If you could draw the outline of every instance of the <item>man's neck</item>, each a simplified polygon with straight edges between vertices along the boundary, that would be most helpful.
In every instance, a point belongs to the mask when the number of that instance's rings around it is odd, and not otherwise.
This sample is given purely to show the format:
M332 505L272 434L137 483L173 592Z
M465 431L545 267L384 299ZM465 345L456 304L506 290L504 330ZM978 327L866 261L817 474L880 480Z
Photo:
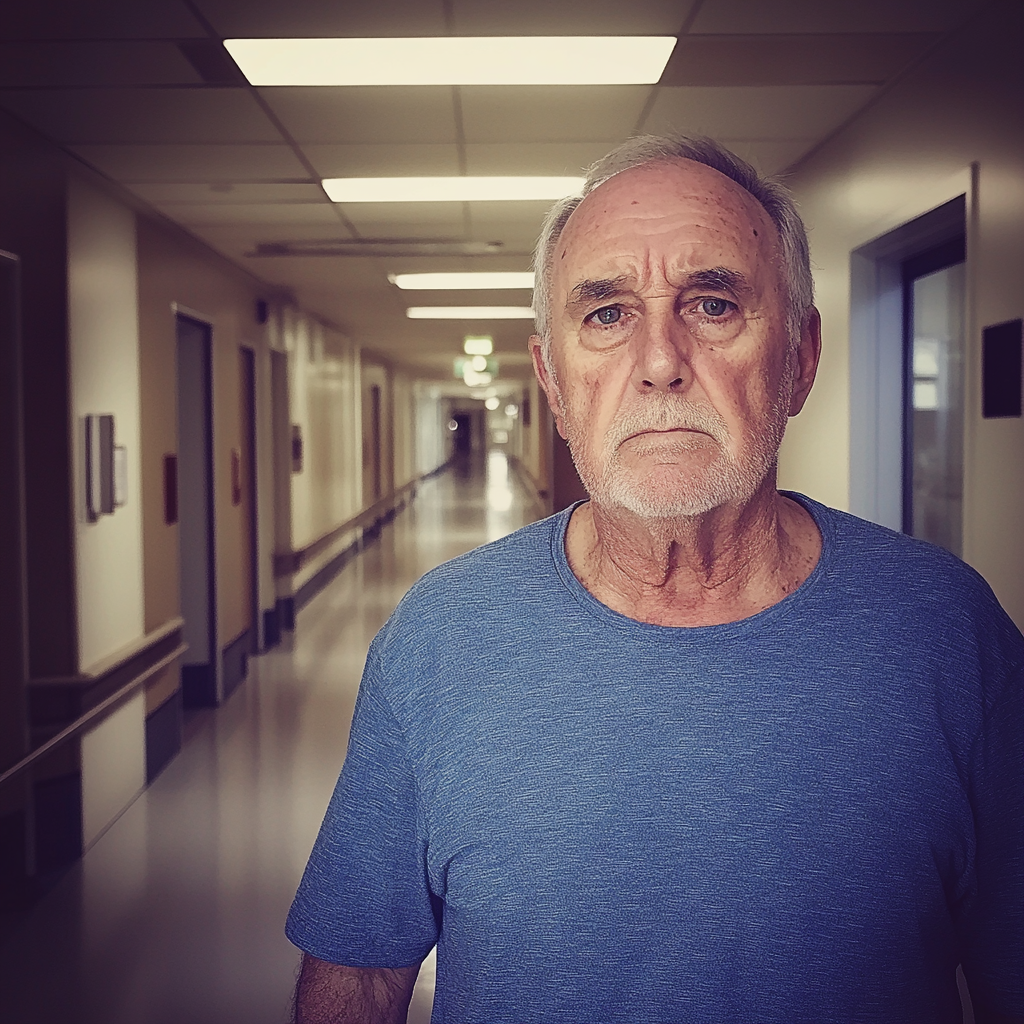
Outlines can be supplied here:
M602 603L635 620L670 626L696 626L718 624L749 617L782 600L809 576L820 556L822 537L805 508L777 492L773 475L747 503L722 506L700 516L648 520L620 508L609 508L589 501L574 511L566 534L566 552L570 566L581 583Z

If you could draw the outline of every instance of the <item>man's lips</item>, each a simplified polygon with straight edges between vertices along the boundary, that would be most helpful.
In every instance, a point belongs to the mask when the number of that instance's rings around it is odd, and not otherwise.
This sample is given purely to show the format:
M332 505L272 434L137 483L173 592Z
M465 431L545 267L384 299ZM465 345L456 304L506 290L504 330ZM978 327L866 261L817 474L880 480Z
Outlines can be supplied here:
M711 435L696 428L688 427L674 427L670 428L651 428L637 431L623 438L623 443L630 440L641 437L648 437L660 435L669 436L669 435L685 433L690 434L700 434L711 437Z

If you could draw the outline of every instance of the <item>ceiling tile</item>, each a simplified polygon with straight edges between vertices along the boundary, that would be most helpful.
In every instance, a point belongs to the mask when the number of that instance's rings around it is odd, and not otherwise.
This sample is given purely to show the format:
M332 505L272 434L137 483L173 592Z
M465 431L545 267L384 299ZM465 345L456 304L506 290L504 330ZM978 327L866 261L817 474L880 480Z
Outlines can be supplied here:
M194 182L308 180L305 169L287 145L80 145L69 148L103 173L121 182L164 182L173 181Z
M863 34L847 33L826 35L689 35L680 39L660 80L662 86L704 85L715 86L884 83L918 58L940 37L936 34Z
M457 175L459 171L458 150L454 143L440 144L387 144L303 145L303 152L322 177L403 176Z
M258 244L277 242L300 243L306 241L351 241L350 233L336 219L334 223L273 225L209 224L197 224L189 226L187 230L222 250L239 256L253 252ZM258 257L255 262L274 262L274 258Z
M981 6L982 0L830 0L771 0L706 0L689 30L693 33L757 33L778 34L857 32L940 32L948 30Z
M675 35L685 22L692 6L692 0L631 0L627 5L620 0L590 0L586 3L552 3L548 0L517 0L516 4L503 0L453 0L453 16L455 32L461 35Z
M506 250L521 253L530 253L535 245L544 219L552 204L548 202L491 203L482 202L471 204L470 219L473 241L502 241Z
M778 174L785 171L808 152L816 143L812 140L741 140L721 139L723 145L751 164L762 174Z
M273 87L259 90L294 139L301 143L442 143L457 141L451 87Z
M340 229L341 222L332 204L325 202L321 204L310 203L210 204L189 205L183 204L157 206L165 215L184 225L210 225L225 224L276 225L321 224L332 225L336 230Z
M111 89L8 91L0 94L0 103L48 136L63 143L129 143L280 142L282 137L246 89Z
M530 175L577 176L592 163L603 156L618 144L622 139L608 141L577 143L547 142L543 143L475 143L466 146L467 173L471 175Z
M191 204L287 202L326 202L326 197L318 184L277 183L234 183L228 182L202 183L157 183L131 184L130 190L145 201L155 204Z
M361 236L368 238L425 238L429 237L463 239L465 234L461 203L412 203L372 203L342 204L341 207L346 217L355 225Z
M202 80L174 43L159 41L22 42L0 44L0 88L41 86L52 87L77 85L90 86L198 85Z
M86 3L79 0L25 0L5 4L0 24L0 39L127 39L178 38L206 35L205 29L179 0L90 0Z
M197 7L224 37L294 37L317 36L368 37L441 35L446 34L443 0L376 0L372 4L361 0L303 0L302 4L282 3L278 0L198 0Z
M461 88L463 117L466 143L513 142L589 142L627 136L632 130L650 93L650 86L533 86L517 87L477 86Z
M818 139L836 128L877 94L877 86L832 86L712 87L661 87L643 129L650 132L678 131L691 134L706 134L716 138L786 139Z

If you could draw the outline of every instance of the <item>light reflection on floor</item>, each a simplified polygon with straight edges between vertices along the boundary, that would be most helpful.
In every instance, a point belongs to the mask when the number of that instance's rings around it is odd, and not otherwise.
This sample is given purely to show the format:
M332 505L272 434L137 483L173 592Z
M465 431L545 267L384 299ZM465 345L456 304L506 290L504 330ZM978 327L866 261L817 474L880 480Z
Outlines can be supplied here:
M294 641L252 661L250 677L223 708L189 715L185 749L26 919L9 931L0 951L0 1019L16 1024L278 1024L287 1021L298 954L282 935L283 920L344 756L353 702L368 643L410 584L431 567L478 544L506 534L533 518L534 508L502 453L495 453L485 464L466 462L424 485L414 504L383 530L382 537L301 612ZM432 962L425 964L409 1015L410 1024L427 1024L433 987Z

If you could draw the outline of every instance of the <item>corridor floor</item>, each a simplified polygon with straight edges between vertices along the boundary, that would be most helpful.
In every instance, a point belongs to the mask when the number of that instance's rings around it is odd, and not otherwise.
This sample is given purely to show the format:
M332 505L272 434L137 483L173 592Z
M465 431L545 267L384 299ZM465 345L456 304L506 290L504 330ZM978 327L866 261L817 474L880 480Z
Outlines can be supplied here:
M0 953L0 1021L18 1024L285 1024L299 955L283 936L284 918L342 762L353 704L368 643L410 585L433 565L530 522L538 512L500 453L491 453L484 468L451 470L425 483L415 501L300 614L293 642L252 660L248 679L221 709L190 713L182 752L23 921L7 932ZM410 1024L429 1021L432 981L430 962L424 965L409 1017Z

